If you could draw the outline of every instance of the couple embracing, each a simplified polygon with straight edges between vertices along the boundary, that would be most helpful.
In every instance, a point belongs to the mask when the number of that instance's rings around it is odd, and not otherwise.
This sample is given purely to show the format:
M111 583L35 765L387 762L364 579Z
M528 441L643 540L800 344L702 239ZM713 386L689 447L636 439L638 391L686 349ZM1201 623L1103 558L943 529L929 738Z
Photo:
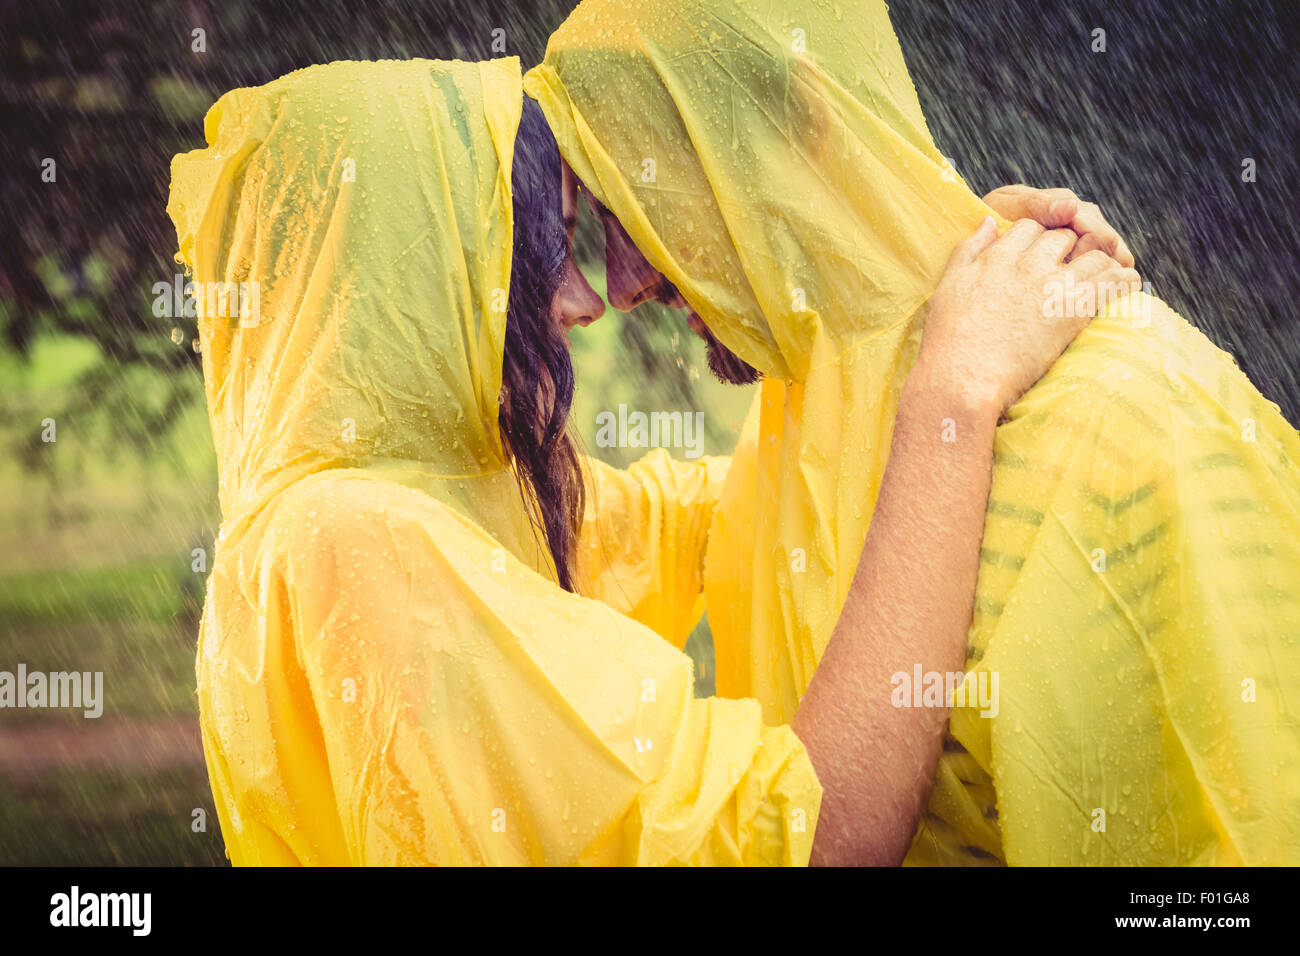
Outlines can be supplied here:
M1008 187L978 199L933 146L883 2L755 4L734 0L585 0L551 38L545 61L521 78L518 60L335 62L224 95L205 118L207 146L174 159L170 205L183 260L197 282L259 282L262 321L253 327L201 315L205 385L220 471L222 525L199 638L197 678L205 757L229 854L236 864L451 864L1260 863L1300 861L1300 743L1287 689L1300 672L1300 437L1223 353L1139 285L1128 249L1095 209L1064 191ZM652 299L682 310L720 378L762 383L732 456L679 461L658 450L622 471L581 455L566 430L575 378L567 341L605 310L571 256L578 215L604 222L608 300L622 310ZM920 707L896 706L893 675L919 670L999 686L996 716L972 692ZM684 640L706 607L716 644L718 697L696 698Z

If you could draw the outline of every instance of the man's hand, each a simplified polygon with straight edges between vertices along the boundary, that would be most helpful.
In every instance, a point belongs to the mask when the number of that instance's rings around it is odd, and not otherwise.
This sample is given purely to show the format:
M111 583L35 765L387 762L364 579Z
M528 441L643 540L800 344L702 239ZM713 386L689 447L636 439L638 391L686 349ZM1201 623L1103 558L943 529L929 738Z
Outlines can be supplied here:
M1042 189L1017 184L1000 187L983 197L983 201L1007 220L1032 219L1047 229L1069 228L1080 237L1067 262L1094 250L1101 250L1123 266L1130 268L1134 266L1134 257L1118 233L1106 221L1096 203L1084 202L1070 190L1062 188Z

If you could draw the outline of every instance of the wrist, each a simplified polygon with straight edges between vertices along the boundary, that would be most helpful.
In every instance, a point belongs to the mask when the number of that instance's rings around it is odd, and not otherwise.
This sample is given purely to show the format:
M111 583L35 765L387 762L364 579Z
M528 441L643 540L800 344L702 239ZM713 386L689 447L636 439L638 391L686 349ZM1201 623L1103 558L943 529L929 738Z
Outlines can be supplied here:
M989 377L956 373L948 366L935 360L923 352L905 380L901 400L902 405L913 407L928 407L946 412L946 417L959 417L967 421L983 422L995 425L1005 408L1005 402L998 384Z

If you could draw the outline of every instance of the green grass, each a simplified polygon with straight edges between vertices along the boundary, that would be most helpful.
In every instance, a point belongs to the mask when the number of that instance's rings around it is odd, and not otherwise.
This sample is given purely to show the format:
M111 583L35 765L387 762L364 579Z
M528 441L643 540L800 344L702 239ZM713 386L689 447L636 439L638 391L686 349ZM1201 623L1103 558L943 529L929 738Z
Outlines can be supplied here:
M94 727L103 732L123 718L197 721L194 676L195 644L205 575L191 570L193 547L205 547L208 561L217 520L215 462L202 401L190 408L171 432L138 446L114 428L113 409L96 408L79 418L59 418L56 443L41 446L37 470L25 470L8 454L0 463L0 668L13 670L20 661L33 671L103 671L104 710ZM152 768L145 752L137 765L106 770L64 769L0 776L0 865L218 865L226 862L205 768L196 752L194 764ZM93 343L67 337L36 341L28 361L0 351L0 398L8 412L0 427L0 442L7 446L38 433L75 378L101 361ZM72 735L92 722L65 711L6 710L0 714L0 733L65 729ZM143 402L161 393L159 383L133 383ZM205 832L192 830L194 809L206 811Z
M101 360L98 345L89 339L68 335L39 338L33 342L29 353L25 358L7 350L0 350L0 396L31 395L47 389L63 389Z
M58 771L27 780L0 779L0 865L222 865L227 862L204 767L174 768L152 773L136 771L127 773ZM196 809L204 810L205 832L194 832Z
M65 619L42 624L30 619L6 623L0 633L0 667L11 671L22 662L29 672L74 671L103 673L103 713L99 719L176 717L196 714L194 666L197 623L180 627L179 623L124 620L102 622L69 616ZM51 719L46 710L6 710L0 718L6 726L18 726Z
M101 623L129 621L171 622L184 608L183 590L178 584L177 562L156 559L105 567L52 572L47 570L7 575L0 580L0 633L24 627L60 624L72 619L91 619ZM8 649L0 642L0 652Z

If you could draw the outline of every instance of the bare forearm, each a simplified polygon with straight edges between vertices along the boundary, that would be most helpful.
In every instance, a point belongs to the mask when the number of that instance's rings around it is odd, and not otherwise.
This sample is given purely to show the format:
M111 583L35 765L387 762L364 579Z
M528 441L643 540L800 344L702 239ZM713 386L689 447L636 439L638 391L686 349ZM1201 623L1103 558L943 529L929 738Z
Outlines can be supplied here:
M955 673L963 669L990 478L993 438L999 411L996 401L959 395L925 367L917 366L904 387L890 457L862 556L834 635L792 723L804 743L825 789L813 852L814 864L896 864L905 855L934 773L949 711L941 707L894 707L891 702L891 677L901 671L911 677L917 664L923 672Z

